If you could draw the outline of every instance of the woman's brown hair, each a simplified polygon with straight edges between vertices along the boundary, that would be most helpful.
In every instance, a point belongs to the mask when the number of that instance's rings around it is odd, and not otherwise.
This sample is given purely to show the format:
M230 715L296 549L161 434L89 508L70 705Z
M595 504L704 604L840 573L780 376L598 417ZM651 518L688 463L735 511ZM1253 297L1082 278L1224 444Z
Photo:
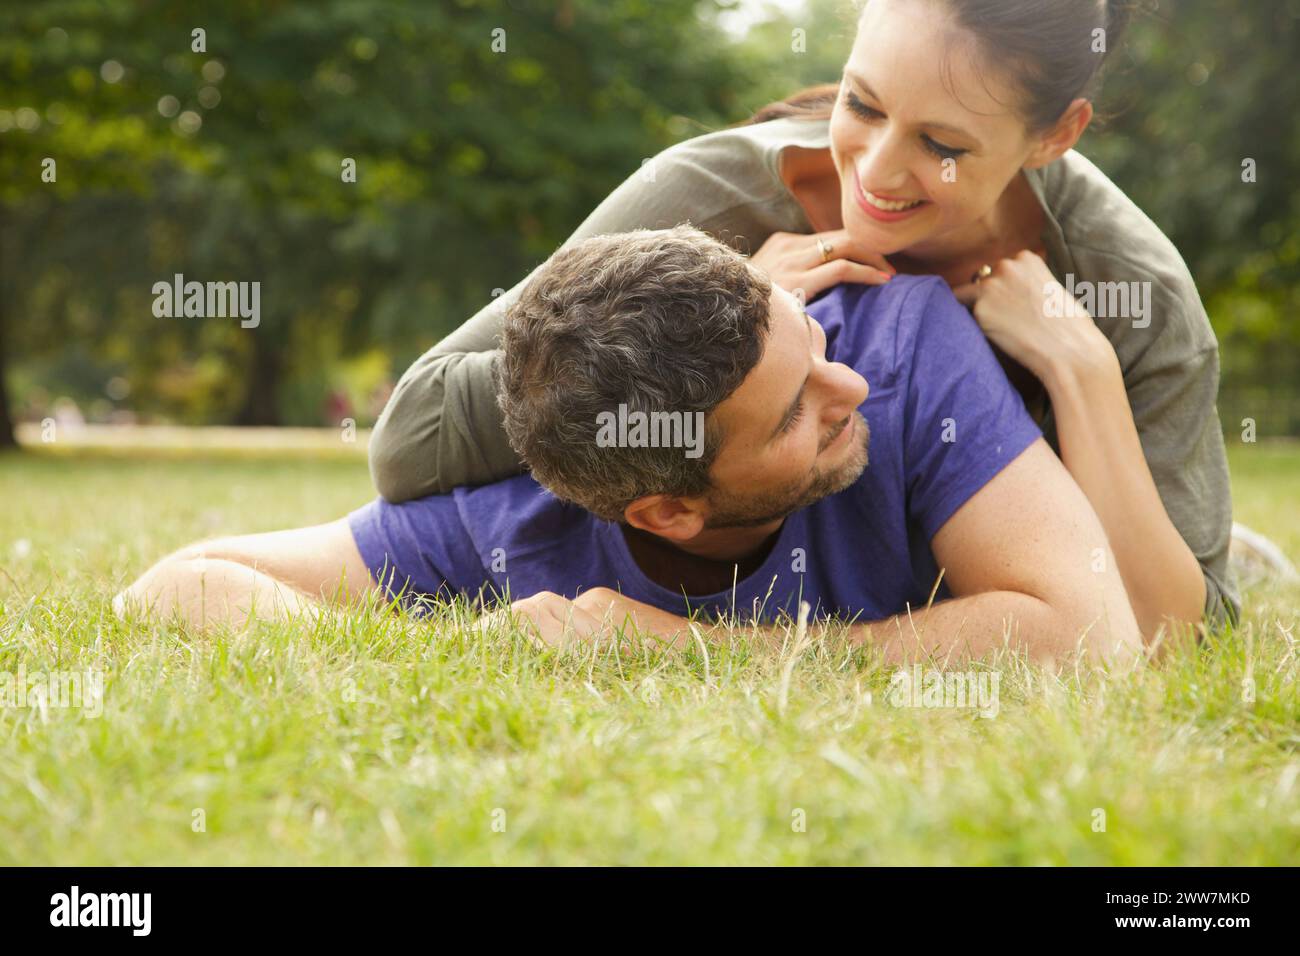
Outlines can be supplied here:
M1095 0L1091 3L1078 0L939 0L951 11L960 29L973 37L988 63L1008 64L1010 75L1022 93L1021 111L1030 130L1040 131L1052 126L1076 97L1093 95L1103 64L1117 45L1135 6L1134 0ZM839 93L839 83L825 83L798 91L787 98L762 106L751 118L736 125L750 125L780 118L829 119ZM1104 51L1096 51L1097 30L1103 31Z

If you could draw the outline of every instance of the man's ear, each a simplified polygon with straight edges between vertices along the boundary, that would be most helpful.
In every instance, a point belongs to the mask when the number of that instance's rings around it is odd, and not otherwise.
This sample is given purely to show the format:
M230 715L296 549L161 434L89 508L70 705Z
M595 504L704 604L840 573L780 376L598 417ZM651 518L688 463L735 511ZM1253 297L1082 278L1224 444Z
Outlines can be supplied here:
M673 541L686 541L698 535L704 528L705 518L701 502L697 499L658 494L641 497L628 505L624 513L625 521L631 526Z
M1059 158L1074 146L1091 121L1094 113L1091 102L1083 98L1076 98L1057 122L1049 129L1038 137L1038 141L1023 164L1023 168L1037 168L1046 165Z

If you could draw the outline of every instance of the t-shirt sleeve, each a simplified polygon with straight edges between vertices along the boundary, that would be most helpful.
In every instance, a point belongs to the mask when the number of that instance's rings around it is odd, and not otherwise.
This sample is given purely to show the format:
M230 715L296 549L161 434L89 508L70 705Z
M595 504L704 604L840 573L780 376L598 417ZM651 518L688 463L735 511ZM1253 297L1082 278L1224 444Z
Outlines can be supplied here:
M910 368L903 401L904 464L909 516L930 540L962 505L1042 435L1007 378L977 322L940 279L917 285L901 312L898 340L900 350L911 350L899 356L899 368Z
M373 578L385 591L389 598L411 603L432 597L449 599L458 594L474 597L489 579L459 514L454 494L429 496L395 505L379 498L349 514L348 519L357 547Z

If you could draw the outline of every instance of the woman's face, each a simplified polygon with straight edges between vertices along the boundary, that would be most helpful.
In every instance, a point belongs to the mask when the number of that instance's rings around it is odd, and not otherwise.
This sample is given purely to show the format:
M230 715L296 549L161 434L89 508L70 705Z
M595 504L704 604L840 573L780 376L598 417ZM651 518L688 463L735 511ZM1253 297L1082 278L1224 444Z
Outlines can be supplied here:
M987 68L970 42L957 30L941 0L872 0L863 12L830 122L830 151L840 177L844 227L881 254L938 252L961 239L961 231L988 213L1036 146L1016 109L1016 93L996 71Z

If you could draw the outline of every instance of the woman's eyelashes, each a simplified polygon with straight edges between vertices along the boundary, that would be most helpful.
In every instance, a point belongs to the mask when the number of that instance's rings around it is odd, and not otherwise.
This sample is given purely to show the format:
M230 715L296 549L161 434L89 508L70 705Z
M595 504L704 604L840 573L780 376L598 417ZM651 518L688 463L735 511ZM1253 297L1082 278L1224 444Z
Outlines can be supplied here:
M921 134L922 145L930 153L940 159L951 159L955 160L969 152L967 149L947 146L935 140L927 134ZM883 113L868 105L851 92L846 92L846 104L851 111L864 121L873 121L885 118Z
M938 158L946 160L949 159L955 160L969 151L962 148L950 147L943 145L926 134L922 134L921 138L926 149Z
M850 110L864 120L874 120L883 118L884 114L863 102L853 93L850 91L845 93L846 99L846 104Z

